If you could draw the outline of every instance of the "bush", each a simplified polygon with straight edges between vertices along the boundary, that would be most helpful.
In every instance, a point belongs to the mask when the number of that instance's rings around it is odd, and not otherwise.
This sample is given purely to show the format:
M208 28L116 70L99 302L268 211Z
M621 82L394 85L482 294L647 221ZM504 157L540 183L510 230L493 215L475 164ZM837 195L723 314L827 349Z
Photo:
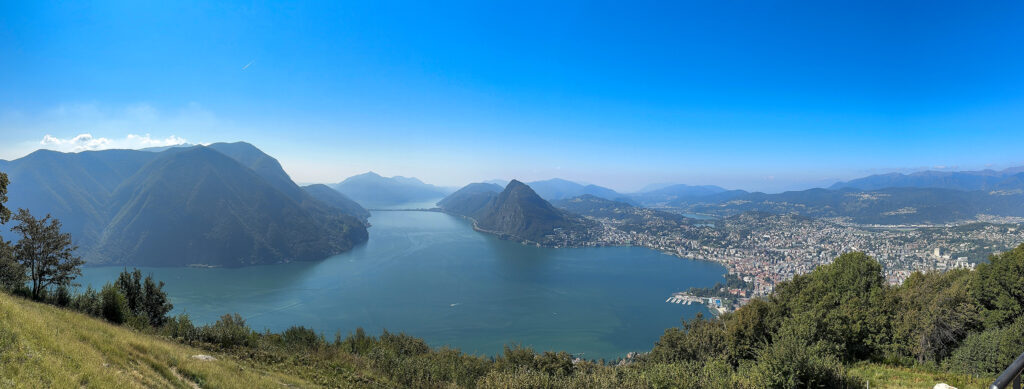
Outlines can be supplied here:
M1002 371L1014 361L1024 350L1024 318L1018 318L1015 322L1005 328L996 328L969 335L944 363L946 368L960 373L980 375L989 374L997 374Z
M255 338L256 334L246 325L245 321L238 313L230 315L224 315L216 322L212 325L202 327L200 331L200 338L204 341L224 348L228 348L240 346L251 346L255 345Z
M651 352L645 359L655 362L670 363L688 361L699 361L704 359L718 356L723 354L726 346L725 337L725 328L721 320L714 318L710 320L705 319L699 314L692 320L683 322L682 328L676 327L667 329L660 339L656 342Z
M838 347L819 341L815 341L816 326L811 317L805 315L785 322L776 334L772 343L760 352L757 359L748 376L751 386L765 388L784 388L825 387L832 388L855 387L855 383L847 376L841 363L835 352Z
M125 322L131 314L124 296L116 287L108 283L102 289L100 293L102 306L101 310L102 316L106 320L116 324L121 324Z
M103 307L101 296L90 285L83 293L73 297L70 305L71 309L75 310L82 313L96 317L102 317Z
M187 314L179 314L179 315L169 318L161 329L162 334L169 337L179 339L190 345L199 340L199 330L195 327Z
M320 349L324 344L324 340L312 330L301 326L292 326L282 333L282 339L286 346L303 349Z

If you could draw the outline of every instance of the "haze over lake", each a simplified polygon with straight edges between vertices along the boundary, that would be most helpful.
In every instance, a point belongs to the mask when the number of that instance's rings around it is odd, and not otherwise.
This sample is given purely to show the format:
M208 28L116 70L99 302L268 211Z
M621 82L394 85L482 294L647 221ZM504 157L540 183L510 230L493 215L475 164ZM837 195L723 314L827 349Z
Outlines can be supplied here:
M432 346L449 345L470 353L492 355L500 352L504 344L520 343L542 350L565 350L588 359L621 357L630 351L647 351L667 327L678 326L681 318L709 312L702 306L683 306L664 302L671 293L694 287L706 287L723 280L724 268L714 263L682 259L640 247L618 247L555 249L526 246L474 231L467 220L437 212L377 211L371 216L370 241L354 250L322 261L232 268L142 268L164 282L175 307L174 315L186 311L197 325L213 322L224 313L239 312L253 329L281 331L295 324L310 327L332 339L337 330L344 335L360 326L375 334L384 328L424 338ZM123 267L86 267L79 282L97 288L116 277Z

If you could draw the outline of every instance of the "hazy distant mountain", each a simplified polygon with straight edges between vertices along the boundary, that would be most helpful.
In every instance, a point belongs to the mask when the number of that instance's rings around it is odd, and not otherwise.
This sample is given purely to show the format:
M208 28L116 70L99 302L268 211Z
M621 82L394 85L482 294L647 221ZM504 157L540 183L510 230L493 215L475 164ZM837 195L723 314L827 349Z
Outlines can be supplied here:
M117 264L174 266L194 264L225 266L321 259L346 250L366 239L366 229L358 219L314 199L291 182L273 159L246 143L218 146L226 153L207 147L170 148L161 152L111 150L75 153L61 153L41 150L14 161L0 161L0 169L10 174L10 206L27 208L39 215L50 213L61 220L88 264Z
M447 212L472 218L477 218L479 212L483 209L504 190L500 185L488 183L472 183L462 188L441 200L437 203L438 207Z
M181 144L168 146L163 146L151 147L139 149L139 151L156 152L162 152L172 148L187 148L195 146L194 144L186 143Z
M312 184L301 188L314 198L326 204L339 209L345 213L356 217L365 222L370 216L370 212L357 203L336 190L325 185L321 184Z
M1024 176L1024 167L1017 167L998 171L991 170L946 172L942 171L925 171L906 174L898 173L880 174L856 179L846 182L839 182L828 188L835 189L850 188L864 190L873 190L898 187L931 188L938 188L970 191L975 190L999 190L1024 189L1021 183Z
M818 188L809 190L786 192L777 194L751 193L733 197L729 199L715 199L715 195L704 197L708 201L689 204L684 207L694 212L730 215L748 211L760 211L774 213L794 213L811 217L846 217L858 223L901 224L945 223L974 218L979 214L1024 217L1024 194L1021 190L999 191L966 191L937 188L890 188L868 191L851 189L831 190Z
M647 191L643 191L639 193L631 194L629 197L643 205L666 205L695 199L707 196L728 192L732 192L735 194L747 193L742 191L728 191L721 187L710 185L694 186L682 184L675 184L669 185L658 184L646 187Z
M608 200L590 195L583 195L576 197L552 202L553 206L566 210L574 214L598 218L615 220L628 226L634 226L638 229L648 228L647 223L653 223L663 226L668 223L679 225L690 224L693 220L678 214L638 207L624 202Z
M368 207L393 205L413 202L433 200L443 197L452 192L448 189L428 184L414 178L397 176L393 177L383 177L373 172L369 172L351 177L337 184L329 185L358 203Z
M532 242L544 245L557 244L558 234L566 232L584 234L588 228L588 222L579 217L558 209L542 198L528 186L516 180L512 180L500 194L490 200L487 205L477 212L475 218L477 228L507 238Z
M540 197L550 201L578 196L587 194L608 199L616 199L623 196L611 189L595 185L585 185L562 179L556 178L546 180L527 183Z

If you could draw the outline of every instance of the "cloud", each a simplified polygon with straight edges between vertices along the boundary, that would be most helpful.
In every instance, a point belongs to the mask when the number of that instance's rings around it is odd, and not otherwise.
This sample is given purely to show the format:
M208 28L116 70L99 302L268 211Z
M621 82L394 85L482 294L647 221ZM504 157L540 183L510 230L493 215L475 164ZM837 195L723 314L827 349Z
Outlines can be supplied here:
M163 138L154 138L149 134L141 135L129 134L122 138L113 139L104 137L95 137L87 132L68 138L60 138L47 133L39 143L43 148L65 152L75 152L91 150L114 149L137 149L151 147L173 146L187 143L186 139L173 135Z

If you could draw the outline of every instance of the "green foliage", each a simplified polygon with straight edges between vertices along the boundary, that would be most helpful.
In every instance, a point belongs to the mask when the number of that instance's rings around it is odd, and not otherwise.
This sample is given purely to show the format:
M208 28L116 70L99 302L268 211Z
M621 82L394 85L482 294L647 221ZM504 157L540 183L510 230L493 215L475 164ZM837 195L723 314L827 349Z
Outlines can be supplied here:
M0 289L9 290L14 290L23 287L27 279L25 268L20 263L15 260L14 253L14 247L0 237Z
M841 363L835 354L835 348L826 341L818 340L816 324L813 317L809 315L801 315L785 322L775 335L773 342L760 352L749 376L750 381L755 387L770 388L790 388L823 387L831 388L854 387L854 383L848 378Z
M0 171L0 225L8 222L11 216L11 212L5 205L8 199L7 195L8 191L9 179L6 173Z
M137 325L158 327L162 326L167 320L166 314L174 308L163 289L164 282L157 283L150 274L143 280L141 270L135 269L130 272L126 269L120 273L115 283L117 287L125 297L128 306L131 313L142 321Z
M285 345L296 348L305 349L319 349L326 345L325 344L324 340L311 329L300 326L293 326L282 332L282 338Z
M996 255L992 255L989 259L989 263L978 265L975 275L973 294L981 306L985 328L997 328L1013 322L1015 318L1024 314L1024 243L1012 250Z
M250 346L254 344L255 340L255 333L246 325L245 321L238 313L233 314L225 314L214 324L206 326L200 328L200 340L213 344L223 348L229 348L241 346Z
M70 307L74 310L96 317L101 317L103 313L103 302L100 294L90 286L84 291L84 292L73 297L71 301Z
M895 306L882 273L880 263L860 252L842 254L830 264L820 266L811 273L796 276L790 281L779 283L772 299L780 306L783 315L805 314L811 316L818 330L814 332L819 339L836 344L840 349L840 358L846 360L859 360L869 358L885 348L891 338L891 330L889 326L894 315L893 310Z
M997 374L1007 367L1010 363L1024 351L1024 317L1019 317L1012 324L1001 328L992 328L979 333L972 333L963 341L963 345L956 349L944 364L948 369L958 372L970 374Z
M721 355L726 348L725 327L721 321L716 319L708 320L704 319L699 313L696 318L690 321L685 321L681 328L675 327L667 329L660 339L656 343L647 358L652 362L671 363L689 361L698 361L708 357Z
M39 300L50 286L70 286L75 277L81 275L80 266L85 262L79 257L74 255L74 251L77 247L72 244L70 234L61 232L61 224L59 220L53 218L48 214L42 219L36 219L27 209L20 209L14 219L19 223L11 229L22 236L15 246L14 251L15 258L28 272L28 276L32 286L32 297Z
M173 338L178 339L185 343L190 345L200 340L200 331L194 325L188 315L183 313L167 319L166 323L161 328L161 334Z
M117 287L108 283L102 289L100 293L101 301L101 313L103 318L115 324L121 324L126 322L131 314L124 296Z
M894 318L892 351L899 357L911 357L918 363L932 363L940 361L947 357L969 333L979 329L981 317L978 304L971 295L970 286L971 272L966 270L955 270L943 273L936 272L912 274L895 292L900 309L900 314Z

